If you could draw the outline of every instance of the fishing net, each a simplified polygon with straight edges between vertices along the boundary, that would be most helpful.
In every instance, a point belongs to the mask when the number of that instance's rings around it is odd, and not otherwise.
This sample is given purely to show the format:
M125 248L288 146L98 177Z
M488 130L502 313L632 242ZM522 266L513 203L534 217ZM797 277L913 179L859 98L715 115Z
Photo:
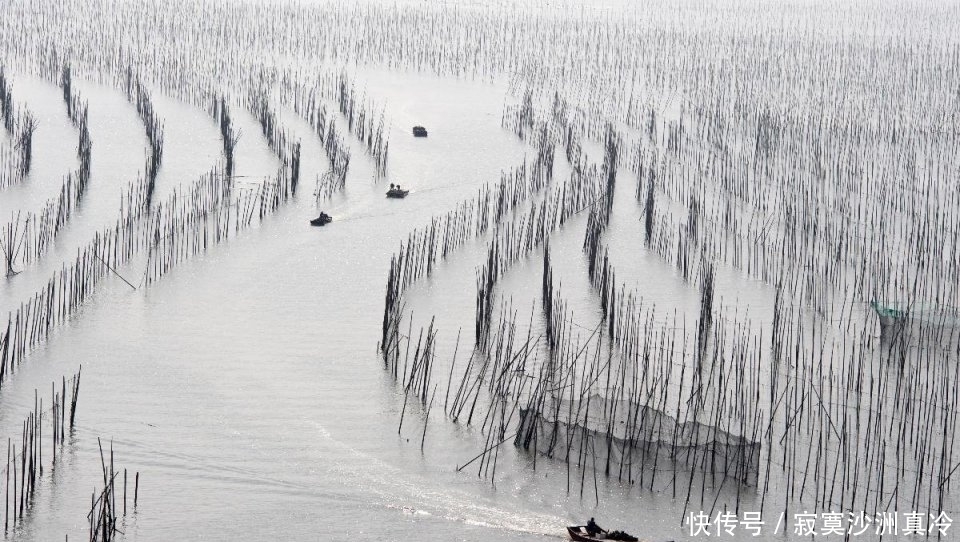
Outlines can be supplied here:
M538 408L521 408L519 429L514 441L517 446L538 452L553 458L621 476L644 469L671 469L704 470L713 474L732 478L749 485L756 485L759 471L760 443L729 432L713 425L691 420L678 422L676 418L666 413L635 401L610 399L594 393L587 398L574 400L549 398Z
M953 307L922 304L911 304L902 306L884 305L874 302L870 304L879 317L881 339L885 344L900 342L910 344L924 344L938 346L945 350L954 350L960 342L960 311Z

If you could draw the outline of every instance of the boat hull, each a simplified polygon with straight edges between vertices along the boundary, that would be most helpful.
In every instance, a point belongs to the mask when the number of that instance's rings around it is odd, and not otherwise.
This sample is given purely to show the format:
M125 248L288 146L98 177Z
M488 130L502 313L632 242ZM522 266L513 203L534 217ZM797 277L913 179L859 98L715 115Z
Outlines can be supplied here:
M568 526L567 529L568 534L571 540L579 542L609 542L612 540L620 540L617 535L629 537L621 539L639 540L624 533L613 532L610 534L616 538L608 538L607 538L605 533L604 538L599 538L591 536L586 532L585 527L579 526Z
M588 536L580 527L572 526L568 526L567 529L568 534L571 540L579 542L593 542L599 539Z

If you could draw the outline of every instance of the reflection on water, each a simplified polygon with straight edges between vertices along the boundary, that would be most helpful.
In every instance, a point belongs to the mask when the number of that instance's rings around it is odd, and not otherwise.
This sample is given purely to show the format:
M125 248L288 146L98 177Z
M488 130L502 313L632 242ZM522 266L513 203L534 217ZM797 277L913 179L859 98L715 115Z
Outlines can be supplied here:
M328 529L360 539L391 540L429 534L432 539L533 539L559 535L559 528L592 506L562 495L561 470L540 467L533 473L511 449L495 487L455 467L477 453L481 443L471 430L433 420L423 453L419 449L421 422L409 423L401 436L395 430L403 397L382 371L375 350L385 276L391 252L410 230L499 178L500 169L520 162L527 150L499 126L505 87L369 73L370 88L394 81L382 98L390 104L392 118L390 178L412 188L408 199L396 201L383 198L385 180L375 181L371 164L355 158L347 190L323 207L337 220L330 228L310 228L306 221L317 212L308 191L256 230L187 263L150 288L134 291L115 278L76 319L25 362L0 396L0 428L13 435L34 394L83 364L77 429L53 471L43 479L22 534L32 540L83 536L87 527L84 505L100 474L96 437L112 439L118 465L142 472L138 510L124 518L126 539L314 539ZM120 187L137 175L146 143L137 118L121 93L83 82L81 92L89 100L94 159L90 201L39 268L4 285L3 304L15 303L90 234L113 217ZM164 98L154 100L164 121L167 142L158 190L160 195L206 171L219 150L216 129L205 113ZM442 299L444 344L453 340L454 327L469 325L472 314L471 265L475 250L468 249L450 263L451 271L422 286L430 291L419 311ZM244 135L238 149L238 176L272 174L275 165L251 117L240 113L238 124ZM307 125L284 111L284 119L303 140L305 180L312 181L325 165ZM430 138L413 140L406 126L415 122L429 126ZM143 271L131 266L119 271L134 278ZM69 124L60 124L58 137L71 137ZM55 100L55 87L37 95Z

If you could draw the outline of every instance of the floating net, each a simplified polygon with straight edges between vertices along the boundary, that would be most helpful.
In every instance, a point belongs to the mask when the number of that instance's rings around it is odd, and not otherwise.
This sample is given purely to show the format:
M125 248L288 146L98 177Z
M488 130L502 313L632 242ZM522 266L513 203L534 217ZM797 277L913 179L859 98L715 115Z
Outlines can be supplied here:
M759 471L761 442L745 438L712 425L693 420L678 422L676 418L659 410L635 401L609 399L593 393L588 398L572 400L549 398L538 408L522 408L515 444L527 450L533 450L556 459L632 479L641 470L683 469L703 471L732 478L748 485L756 485Z
M922 343L940 346L950 350L960 344L960 310L953 307L917 303L905 305L885 304L871 301L871 306L879 317L881 340L887 343L898 341L911 344Z

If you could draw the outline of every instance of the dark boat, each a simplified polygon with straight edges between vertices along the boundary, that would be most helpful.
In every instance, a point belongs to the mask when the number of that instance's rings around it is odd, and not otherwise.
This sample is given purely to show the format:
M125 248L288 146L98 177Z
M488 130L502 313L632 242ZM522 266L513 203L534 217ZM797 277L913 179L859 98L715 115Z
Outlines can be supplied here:
M585 526L568 526L567 531L571 540L579 542L595 542L615 540L630 542L636 542L638 539L626 533L619 531L612 531L603 533L603 538L599 538L589 535Z
M404 190L397 188L392 188L385 194L389 198L394 198L401 199L406 197L410 190Z
M568 526L567 529L570 539L575 541L582 542L588 542L598 540L594 538L589 536L586 532L585 527L579 526Z
M317 218L310 220L310 224L313 226L324 226L332 221L332 217L322 212Z
M414 126L413 129L413 136L416 137L427 137L428 134L426 128L422 126Z

